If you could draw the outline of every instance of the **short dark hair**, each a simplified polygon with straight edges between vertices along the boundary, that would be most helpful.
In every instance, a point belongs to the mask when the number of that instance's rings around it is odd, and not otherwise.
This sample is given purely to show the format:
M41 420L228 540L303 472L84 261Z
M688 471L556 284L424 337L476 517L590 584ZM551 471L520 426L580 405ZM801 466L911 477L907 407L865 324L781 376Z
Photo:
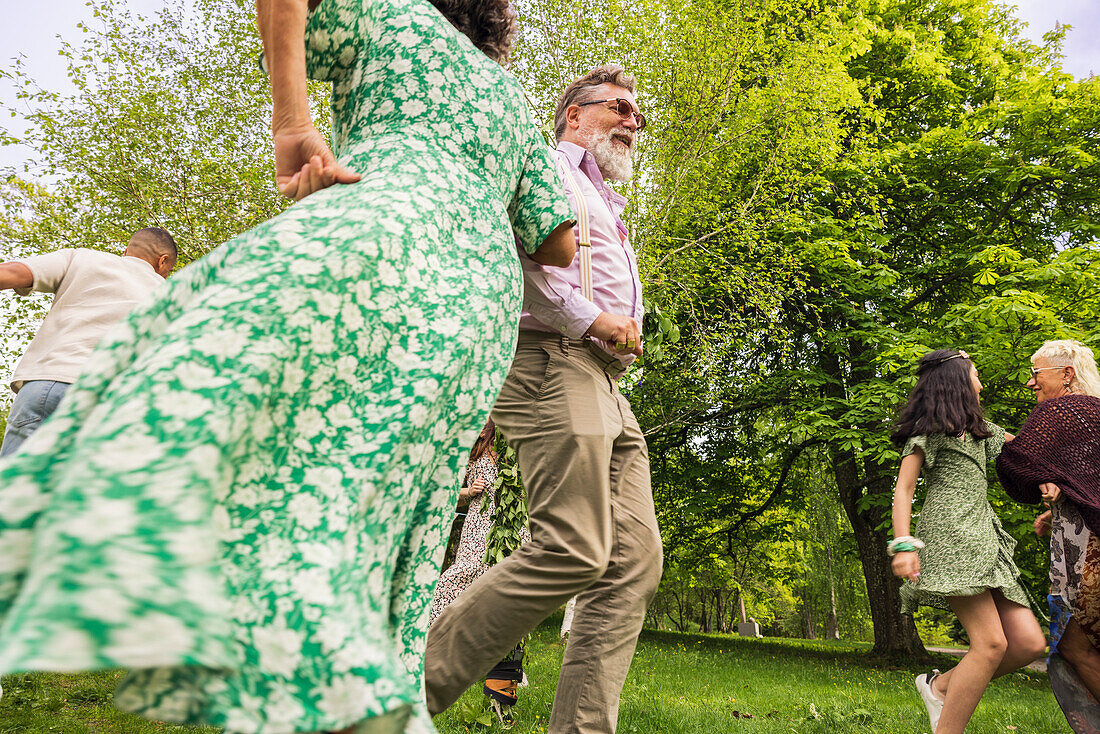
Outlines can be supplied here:
M944 434L950 436L960 436L967 433L978 440L992 436L985 423L982 406L972 384L970 373L972 362L965 354L957 350L943 349L926 353L918 363L918 380L899 416L892 440L899 447L912 435Z
M615 64L606 64L592 70L569 85L560 98L555 111L554 120L554 130L556 139L560 141L566 129L566 112L569 107L583 101L587 101L593 89L604 84L611 84L625 89L633 93L636 85L636 78L625 71L623 66Z
M165 254L170 255L173 266L178 258L178 250L175 240L167 230L159 227L147 227L138 230L130 237L130 244L148 252L154 261Z
M516 13L508 0L430 0L436 9L458 30L468 37L475 46L493 60L502 63L508 59L516 32Z

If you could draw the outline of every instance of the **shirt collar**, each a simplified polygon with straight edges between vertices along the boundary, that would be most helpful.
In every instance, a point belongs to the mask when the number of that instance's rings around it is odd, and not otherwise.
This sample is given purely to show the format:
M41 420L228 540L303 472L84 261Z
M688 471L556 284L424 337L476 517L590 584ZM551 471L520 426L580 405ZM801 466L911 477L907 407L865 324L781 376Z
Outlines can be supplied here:
M627 203L627 199L606 185L606 181L599 169L592 154L586 149L574 143L566 141L560 141L556 149L564 154L569 162L588 177L598 191L606 191L612 204L616 217L620 216Z
M144 264L148 267L150 271L156 273L155 268L148 261L143 258L135 256L129 255L123 255L122 257L129 259L136 260Z

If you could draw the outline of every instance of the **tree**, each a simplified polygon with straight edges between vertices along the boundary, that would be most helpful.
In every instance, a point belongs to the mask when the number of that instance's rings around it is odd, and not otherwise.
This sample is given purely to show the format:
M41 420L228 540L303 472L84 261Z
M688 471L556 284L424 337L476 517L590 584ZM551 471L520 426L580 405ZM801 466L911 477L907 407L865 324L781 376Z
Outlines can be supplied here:
M808 161L812 182L794 189L766 236L765 253L777 245L793 261L790 278L774 286L782 299L769 328L755 332L738 328L752 308L716 299L713 288L699 287L684 297L686 345L717 333L728 348L718 365L711 354L684 356L668 364L669 374L647 375L648 397L664 413L677 384L696 385L694 407L678 407L686 442L715 431L746 430L770 415L777 446L820 440L862 559L878 653L920 653L920 643L911 621L899 614L897 588L884 553L889 505L898 455L887 439L894 413L913 382L911 366L920 353L937 346L958 346L972 351L987 383L986 400L991 418L1018 421L1027 404L1018 381L1027 356L1043 339L1066 335L1096 339L1098 180L1098 81L1075 82L1056 66L1057 35L1042 49L1020 40L1006 9L976 1L944 3L854 2L836 9L853 35L846 67L864 102L836 112L843 130L840 153ZM715 175L708 186L727 191L730 183Z
M270 126L271 103L268 81L258 64L260 49L253 3L243 0L227 3L204 0L167 6L152 18L135 14L120 0L91 0L92 22L81 26L83 38L79 44L63 43L61 49L74 90L66 93L41 87L18 61L4 73L18 90L15 99L2 103L1 110L22 120L27 131L19 137L0 130L0 144L22 143L33 151L33 160L18 171L0 171L0 257L6 260L70 246L121 252L131 233L144 226L163 226L174 235L180 248L180 267L203 255L214 247L281 211L288 203L276 190ZM0 362L12 366L24 349L45 309L44 299L17 299L3 296L8 338L0 348ZM327 86L311 85L312 105L321 130L328 126Z
M93 22L81 26L85 37L78 47L65 42L60 52L67 60L74 91L68 95L39 87L18 62L9 73L18 89L16 105L7 107L29 126L22 142L34 151L34 162L27 170L9 175L2 191L5 216L0 222L0 243L44 251L62 246L119 249L133 231L143 226L162 226L174 234L180 246L183 265L281 210L287 204L274 187L268 82L258 63L260 48L252 4L243 0L228 4L205 0L167 7L151 18L136 15L118 0L93 0ZM326 120L324 87L315 86L313 101L323 125Z
M631 395L651 442L665 545L733 556L753 542L749 530L772 510L790 509L808 485L779 478L799 475L799 462L825 461L859 550L879 653L919 654L921 647L913 622L903 615L884 549L897 452L887 440L893 415L912 383L911 365L921 352L944 344L972 349L988 385L985 395L992 419L1018 422L1028 405L1016 380L1026 356L1042 339L1066 334L1094 338L1097 231L1097 81L1075 82L1058 68L1057 33L1041 48L1022 40L1008 10L981 0L943 2L681 3L637 3L625 20L617 3L600 3L580 18L561 3L534 3L526 16L532 39L561 39L545 56L530 44L520 78L545 91L589 65L590 49L633 65L660 135L649 138L641 155L644 173L631 185L631 219L649 295L678 322L683 339L662 362L649 365ZM561 61L572 48L583 49L581 69ZM792 517L780 513L762 533L778 533Z

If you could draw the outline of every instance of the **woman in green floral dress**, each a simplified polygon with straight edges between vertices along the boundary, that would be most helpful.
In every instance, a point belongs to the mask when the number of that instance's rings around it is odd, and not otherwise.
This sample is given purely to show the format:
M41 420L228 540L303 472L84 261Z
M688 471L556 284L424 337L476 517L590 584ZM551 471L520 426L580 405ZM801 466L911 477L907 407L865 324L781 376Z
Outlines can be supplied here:
M448 2L448 19L426 0L324 0L307 20L305 0L263 0L259 17L273 85L278 176L283 192L306 199L186 268L104 340L56 413L0 470L0 672L125 667L131 671L116 691L116 706L154 718L189 724L209 723L235 733L324 731L362 724L362 732L433 731L422 702L422 649L459 469L504 380L514 349L522 286L515 241L542 263L568 264L573 248L570 211L547 149L527 113L521 87L452 23L494 55L507 50L513 19L505 2ZM308 73L333 82L334 158L308 120L304 91Z
M902 449L902 460L894 496L893 511L894 540L888 546L895 575L906 579L902 589L903 610L911 615L920 604L953 610L969 636L971 648L957 666L943 675L936 671L916 677L916 686L926 706L934 734L962 734L990 680L1023 667L1041 655L1046 645L1013 560L1015 542L1003 529L987 498L987 463L996 458L1008 437L1003 428L984 420L979 398L982 385L968 354L955 350L936 350L920 359L917 383L901 415L893 439ZM926 497L920 513L916 538L909 535L914 490L923 469L926 479Z

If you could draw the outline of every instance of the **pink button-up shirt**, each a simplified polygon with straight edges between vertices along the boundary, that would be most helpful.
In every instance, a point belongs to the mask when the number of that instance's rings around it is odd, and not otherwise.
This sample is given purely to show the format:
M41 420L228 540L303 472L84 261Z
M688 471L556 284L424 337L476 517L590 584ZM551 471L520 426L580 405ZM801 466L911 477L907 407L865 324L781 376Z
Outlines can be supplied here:
M601 312L633 317L640 326L644 313L636 257L620 215L626 204L626 199L608 187L591 154L583 148L570 142L560 142L555 153L560 166L568 166L585 199L590 219L592 285L593 301L583 298L580 283L580 256L575 257L571 265L565 268L543 267L529 258L521 249L520 254L524 279L524 300L519 328L562 334L572 338L581 338ZM598 344L626 365L634 361L634 354L617 354L606 344L598 340ZM575 193L564 180L563 185L575 212Z

